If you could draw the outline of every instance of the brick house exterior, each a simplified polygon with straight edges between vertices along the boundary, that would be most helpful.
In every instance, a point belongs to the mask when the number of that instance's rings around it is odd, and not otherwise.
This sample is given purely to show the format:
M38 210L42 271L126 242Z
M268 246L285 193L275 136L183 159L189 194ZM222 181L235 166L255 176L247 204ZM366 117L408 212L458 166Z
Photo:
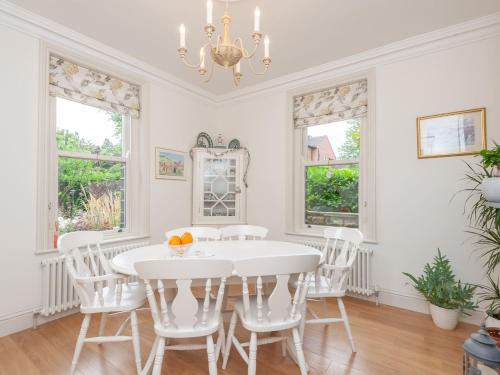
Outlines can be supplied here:
M322 161L335 160L336 156L328 138L325 134L324 136L319 136L315 137L309 136L308 139L308 146L307 155L309 161Z

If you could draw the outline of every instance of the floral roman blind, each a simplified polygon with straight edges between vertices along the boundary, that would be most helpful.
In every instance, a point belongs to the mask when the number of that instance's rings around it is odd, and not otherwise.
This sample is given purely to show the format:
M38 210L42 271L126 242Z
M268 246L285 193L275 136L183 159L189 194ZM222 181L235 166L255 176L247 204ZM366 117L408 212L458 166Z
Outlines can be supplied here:
M49 72L49 91L51 95L58 96L82 103L98 107L104 110L116 112L138 118L140 115L140 88L139 86L101 72L85 67L79 65L60 57L54 55L50 55Z
M362 80L338 86L325 90L304 95L295 96L293 114L295 128L299 128L346 120L363 116L367 114L367 79Z

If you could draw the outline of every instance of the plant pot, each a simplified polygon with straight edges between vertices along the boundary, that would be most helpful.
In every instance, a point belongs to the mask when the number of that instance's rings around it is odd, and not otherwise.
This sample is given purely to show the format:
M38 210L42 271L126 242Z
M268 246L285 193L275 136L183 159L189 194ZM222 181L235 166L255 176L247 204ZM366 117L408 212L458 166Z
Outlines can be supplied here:
M488 332L493 339L497 342L497 346L500 347L500 320L488 315L487 316L484 323L486 331Z
M487 201L496 203L500 203L500 177L488 177L490 178L485 178L482 182L480 187L482 191L483 195Z
M431 304L429 304L431 316L434 323L439 328L447 330L451 330L455 329L458 323L460 315L460 311L457 309L447 309Z

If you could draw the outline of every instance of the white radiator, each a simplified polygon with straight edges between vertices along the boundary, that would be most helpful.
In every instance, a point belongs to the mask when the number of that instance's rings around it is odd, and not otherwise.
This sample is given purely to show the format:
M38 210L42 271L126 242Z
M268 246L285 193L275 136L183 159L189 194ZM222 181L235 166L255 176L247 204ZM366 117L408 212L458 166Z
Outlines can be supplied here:
M63 254L55 257L45 259L41 262L42 270L42 307L39 313L44 316L48 316L60 312L70 309L79 305L79 301L66 269ZM102 249L105 256L109 259L120 253L128 251L132 249L149 245L150 244L146 242L131 244Z
M350 293L354 293L366 296L377 295L376 288L372 285L371 276L371 261L373 254L373 250L361 247L359 251L356 259L353 265L353 268L347 282L347 289ZM316 241L306 241L293 241L293 242L302 244L313 247L323 252L324 242ZM340 250L338 247L335 251L335 256L337 256ZM328 250L330 252L334 250L330 247Z

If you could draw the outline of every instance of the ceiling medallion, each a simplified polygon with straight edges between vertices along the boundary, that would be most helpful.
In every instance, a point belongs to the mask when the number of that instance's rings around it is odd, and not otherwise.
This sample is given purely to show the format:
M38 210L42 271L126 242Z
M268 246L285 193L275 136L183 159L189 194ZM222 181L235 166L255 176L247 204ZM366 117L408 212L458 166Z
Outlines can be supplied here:
M261 75L266 73L271 63L271 59L269 56L269 39L267 35L264 38L264 57L262 60L264 67L263 71L257 72L252 64L252 59L255 55L262 39L262 34L260 31L260 10L257 6L254 13L254 30L251 36L254 42L254 49L250 52L246 50L240 37L237 38L233 41L230 36L230 30L231 17L228 10L230 0L226 0L225 11L221 19L223 27L223 34L216 37L215 42L211 39L216 30L213 24L213 0L207 0L207 23L204 29L208 39L207 43L200 48L200 60L198 64L191 64L186 61L186 56L188 51L186 47L186 30L183 24L180 27L180 47L178 51L182 61L189 67L197 70L206 83L212 79L215 63L221 66L226 70L231 68L235 85L238 86L242 76L240 63L242 59L247 60L250 68L254 74ZM206 49L209 50L211 62L208 75L206 59Z

